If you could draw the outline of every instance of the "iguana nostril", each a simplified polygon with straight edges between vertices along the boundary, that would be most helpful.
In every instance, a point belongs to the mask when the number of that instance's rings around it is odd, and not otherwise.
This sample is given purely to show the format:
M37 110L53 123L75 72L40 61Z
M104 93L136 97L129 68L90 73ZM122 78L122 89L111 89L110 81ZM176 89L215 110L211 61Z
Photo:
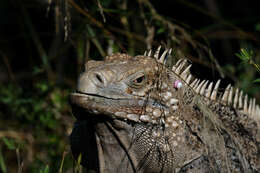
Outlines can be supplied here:
M104 84L104 82L101 76L99 75L101 74L95 74L95 77L98 82L102 84Z

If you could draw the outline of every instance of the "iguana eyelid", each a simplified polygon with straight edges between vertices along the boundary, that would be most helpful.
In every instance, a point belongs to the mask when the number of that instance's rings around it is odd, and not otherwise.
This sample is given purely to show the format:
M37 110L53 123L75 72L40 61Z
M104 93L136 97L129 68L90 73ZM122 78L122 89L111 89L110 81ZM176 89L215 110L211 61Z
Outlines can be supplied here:
M145 74L143 73L141 73L137 75L133 78L131 80L129 84L129 86L134 88L137 89L142 88L140 87L144 86L145 83L147 79Z

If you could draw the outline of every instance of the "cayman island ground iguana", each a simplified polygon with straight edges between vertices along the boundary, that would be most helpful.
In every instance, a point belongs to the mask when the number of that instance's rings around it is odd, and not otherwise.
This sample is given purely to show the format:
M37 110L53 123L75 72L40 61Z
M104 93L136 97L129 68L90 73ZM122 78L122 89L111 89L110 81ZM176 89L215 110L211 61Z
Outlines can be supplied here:
M194 173L209 172L234 173L243 172L247 173L260 172L260 108L256 103L255 99L249 99L243 92L228 85L222 94L219 90L220 80L215 83L192 77L189 70L191 66L185 59L181 59L172 67L167 67L165 63L171 52L171 48L160 53L161 46L153 53L149 52L142 55L133 57L126 54L117 53L106 57L104 61L88 61L85 65L85 71L80 75L76 92L70 95L70 102L72 106L73 113L77 120L70 138L72 151L75 157L82 156L82 164L88 168L103 173L113 173L117 172L128 173L179 173L190 172Z

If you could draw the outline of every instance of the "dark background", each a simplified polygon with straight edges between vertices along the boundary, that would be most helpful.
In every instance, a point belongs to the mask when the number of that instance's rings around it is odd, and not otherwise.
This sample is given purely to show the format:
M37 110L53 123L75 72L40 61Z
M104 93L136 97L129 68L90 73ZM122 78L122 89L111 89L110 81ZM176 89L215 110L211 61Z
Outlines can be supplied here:
M23 168L23 172L57 172L62 166L62 172L72 172L77 168L77 164L73 162L70 152L68 138L75 120L71 114L67 99L70 92L75 89L77 77L82 70L84 62L89 59L102 60L107 54L109 48L115 52L127 52L132 55L143 54L144 50L156 47L161 44L166 47L174 47L172 62L176 62L176 58L186 57L193 62L192 74L200 78L215 81L220 78L224 78L220 88L225 88L229 83L240 88L251 96L255 97L259 104L260 96L260 90L259 83L252 82L260 77L252 63L260 64L260 15L257 1L235 0L199 0L195 1L185 0L130 0L76 0L72 1L52 0L51 4L46 0L1 0L0 5L0 172L18 172L18 168ZM241 48L253 51L252 62L242 62L235 54L240 52Z

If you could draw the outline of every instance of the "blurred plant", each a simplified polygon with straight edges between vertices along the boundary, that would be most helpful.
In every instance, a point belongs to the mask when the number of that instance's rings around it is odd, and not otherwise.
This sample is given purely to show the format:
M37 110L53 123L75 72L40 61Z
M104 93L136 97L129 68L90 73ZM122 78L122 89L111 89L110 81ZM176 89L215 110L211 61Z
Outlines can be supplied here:
M18 166L19 168L18 169L22 170L22 166L20 161L20 157L19 148L23 148L23 145L21 141L21 143L11 138L2 137L1 139L0 137L0 172L2 171L3 173L10 172L8 169L6 163L5 165L5 160L4 155L1 150L2 150L2 148L6 147L8 150L15 151L17 156ZM2 142L5 145L1 145ZM18 173L20 173L19 170Z
M23 154L21 156L23 160L27 160L26 162L31 164L26 166L27 171L32 172L38 172L45 173L59 170L60 161L62 160L62 154L68 147L67 141L63 140L68 136L67 129L71 129L72 123L68 123L70 118L72 118L69 113L68 115L69 109L67 102L67 97L69 94L69 90L54 86L43 80L38 82L33 83L31 87L19 87L16 85L11 83L5 86L0 86L0 106L3 108L0 112L0 120L5 123L3 130L9 131L11 130L16 131L17 127L21 129L19 132L29 134L35 139L33 145L35 148L28 148L28 141L17 141L13 139L0 136L0 140L8 150L14 150L20 147ZM4 163L11 163L13 158L15 158L15 152L9 152L8 157L1 153L1 144L0 147L0 171L5 172L12 168ZM66 165L64 169L68 169L73 163L71 159L64 159L63 162ZM28 153L28 149L33 153L31 161L28 161L26 154ZM47 163L51 164L51 167L40 168Z
M47 164L45 167L39 170L39 173L49 173L49 166Z
M256 68L257 72L260 73L260 65L254 62L253 58L254 56L254 51L252 49L246 48L241 48L239 53L234 54L243 61L241 62L244 63L249 63L247 64L251 65ZM260 82L260 78L257 78L257 79L252 82Z
M6 173L7 171L7 170L4 158L3 156L1 146L0 148L0 172Z

